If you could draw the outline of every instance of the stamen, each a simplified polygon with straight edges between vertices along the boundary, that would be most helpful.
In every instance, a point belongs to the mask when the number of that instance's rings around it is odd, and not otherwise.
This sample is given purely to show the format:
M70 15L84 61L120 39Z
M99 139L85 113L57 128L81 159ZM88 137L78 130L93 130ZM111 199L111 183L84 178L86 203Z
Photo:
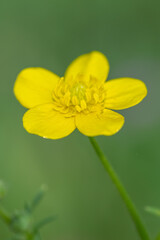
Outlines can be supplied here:
M95 102L96 104L99 100L99 97L97 93L94 93L93 97L94 97Z
M91 94L89 90L88 91L87 90L85 94L87 102L89 102L91 99Z
M62 85L58 86L58 88L56 90L56 95L59 97L63 96L62 95L62 91L61 93L62 89Z
M67 92L66 93L64 97L64 103L67 107L68 106L70 105L70 101L71 97L70 96L70 92L69 91Z
M52 98L54 101L58 101L60 99L56 96L55 92L52 92Z
M100 96L99 100L102 102L105 98L105 93L103 92Z
M81 112L82 110L80 106L78 105L75 106L75 107L78 112Z
M76 96L74 96L73 95L72 100L73 105L78 105L79 101L78 103L78 100Z
M82 109L82 110L86 109L87 106L85 100L81 100L80 104Z

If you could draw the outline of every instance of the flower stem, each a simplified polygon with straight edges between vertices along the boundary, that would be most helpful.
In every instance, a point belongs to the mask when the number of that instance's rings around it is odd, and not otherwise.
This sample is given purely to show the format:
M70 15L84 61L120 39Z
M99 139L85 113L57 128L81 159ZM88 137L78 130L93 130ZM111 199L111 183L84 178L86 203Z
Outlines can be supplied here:
M98 144L94 138L93 137L89 137L89 139L94 149L102 163L105 169L109 175L112 181L115 185L120 194L120 195L124 202L130 214L138 232L142 240L150 240L150 238L146 230L138 213L135 206L129 196L121 182L118 177L114 170L105 156L101 150Z

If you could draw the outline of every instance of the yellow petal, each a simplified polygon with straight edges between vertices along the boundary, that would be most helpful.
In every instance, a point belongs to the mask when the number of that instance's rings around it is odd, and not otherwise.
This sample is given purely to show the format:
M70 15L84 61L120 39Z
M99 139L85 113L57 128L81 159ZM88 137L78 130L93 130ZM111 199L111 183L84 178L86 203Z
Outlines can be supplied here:
M29 108L42 104L52 102L52 96L51 94L55 86L60 78L55 74L45 69L41 68L28 68L21 71L16 80L14 88L14 92L16 97L19 101L24 107Z
M85 135L89 136L93 136L104 135L108 136L112 135L116 133L120 130L124 123L124 117L121 115L117 113L110 110L105 109L102 113L90 113L86 115L84 114L78 114L76 117L76 126L79 130L79 131Z
M38 135L45 138L53 139L57 139L65 137L71 133L75 130L75 122L73 117L68 118L66 117L62 114L54 110L54 105L52 104L43 104L45 105L40 105L29 110L24 114L23 121L24 128L30 133Z
M112 109L117 110L128 108L133 106L137 104L142 101L145 96L147 95L147 89L145 84L140 80L135 79L131 78L121 78L117 79L111 80L105 83L106 93L106 98L105 107L108 108Z
M86 54L82 55L73 61L69 66L66 71L65 76L66 81L71 81L71 80L76 78L79 75L84 75L84 79L85 81L89 81L90 77L94 77L95 78L100 82L104 82L106 79L108 75L109 71L109 64L107 58L101 53L97 51L93 51L93 52Z

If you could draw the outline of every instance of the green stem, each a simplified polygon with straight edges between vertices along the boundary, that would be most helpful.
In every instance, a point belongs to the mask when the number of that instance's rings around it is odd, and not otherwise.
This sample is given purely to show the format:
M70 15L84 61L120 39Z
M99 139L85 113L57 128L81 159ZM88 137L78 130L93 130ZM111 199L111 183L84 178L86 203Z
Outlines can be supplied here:
M130 214L138 232L142 240L150 240L150 238L146 230L138 213L133 203L125 189L118 177L114 170L110 164L101 150L95 139L93 137L89 137L89 139L94 149L102 163L105 169L109 175L115 185L121 196Z

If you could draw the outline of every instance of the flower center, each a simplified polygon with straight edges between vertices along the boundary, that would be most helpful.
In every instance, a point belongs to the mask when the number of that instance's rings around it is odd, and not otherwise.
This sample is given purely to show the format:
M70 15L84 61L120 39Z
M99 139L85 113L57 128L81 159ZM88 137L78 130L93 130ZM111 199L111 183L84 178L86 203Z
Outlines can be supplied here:
M73 115L77 113L78 112L83 112L81 111L87 112L91 112L96 111L98 107L99 109L103 108L104 102L106 95L105 88L104 90L104 85L100 86L96 86L90 83L91 84L86 84L83 80L77 79L78 80L70 83L65 82L64 78L61 78L56 88L52 93L52 97L55 104L56 109L64 113L70 113Z
M77 97L77 98L79 101L85 98L85 94L86 90L85 85L84 85L81 83L76 83L73 87L72 89L71 87L70 94L71 92L71 97L75 97L73 96Z

